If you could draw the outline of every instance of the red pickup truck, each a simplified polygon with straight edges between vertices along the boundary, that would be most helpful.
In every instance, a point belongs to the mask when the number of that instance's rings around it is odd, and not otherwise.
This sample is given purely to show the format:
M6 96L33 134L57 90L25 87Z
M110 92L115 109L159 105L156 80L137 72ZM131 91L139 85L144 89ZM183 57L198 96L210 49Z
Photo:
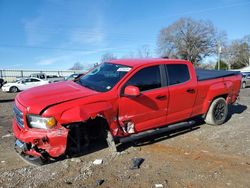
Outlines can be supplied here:
M36 162L40 164L66 156L82 153L94 143L101 140L113 147L118 143L130 142L143 137L191 125L195 122L191 119L198 116L202 116L207 124L218 125L225 123L228 112L228 104L234 103L238 97L241 85L241 76L240 72L195 70L190 62L183 60L159 59L148 59L146 60L114 60L100 65L83 76L78 82L68 81L41 86L21 92L16 96L14 110L13 131L16 139L15 148L19 155L31 162Z

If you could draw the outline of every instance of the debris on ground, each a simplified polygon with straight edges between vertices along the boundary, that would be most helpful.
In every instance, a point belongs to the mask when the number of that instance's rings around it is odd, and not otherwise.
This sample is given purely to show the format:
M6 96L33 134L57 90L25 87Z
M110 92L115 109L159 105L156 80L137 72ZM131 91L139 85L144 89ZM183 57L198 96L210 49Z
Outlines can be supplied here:
M163 184L155 184L155 188L163 188Z
M1 137L3 138L7 138L13 136L13 133L8 133L10 134L7 134Z
M103 160L101 159L96 159L93 163L94 165L98 165L102 164Z
M64 182L69 185L72 185L72 182L68 181Z
M99 186L103 184L104 182L104 180L102 179L100 179L96 181L96 184Z
M144 159L142 158L133 158L132 160L132 164L130 168L131 170L135 169L139 169L141 164L143 163Z
M71 161L73 162L80 163L81 161L81 159L77 158L72 158Z

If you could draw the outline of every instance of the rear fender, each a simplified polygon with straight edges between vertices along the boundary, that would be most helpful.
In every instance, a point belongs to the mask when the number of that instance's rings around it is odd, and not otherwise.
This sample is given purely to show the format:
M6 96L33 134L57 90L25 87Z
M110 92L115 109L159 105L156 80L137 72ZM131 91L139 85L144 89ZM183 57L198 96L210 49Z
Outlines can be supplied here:
M214 84L212 86L211 85L207 93L206 99L203 101L205 101L203 105L202 111L203 113L207 113L208 110L211 104L214 99L220 96L224 96L226 95L227 97L230 92L230 87L231 89L230 85L233 83L230 84L230 82L221 82ZM227 102L229 101L226 98Z

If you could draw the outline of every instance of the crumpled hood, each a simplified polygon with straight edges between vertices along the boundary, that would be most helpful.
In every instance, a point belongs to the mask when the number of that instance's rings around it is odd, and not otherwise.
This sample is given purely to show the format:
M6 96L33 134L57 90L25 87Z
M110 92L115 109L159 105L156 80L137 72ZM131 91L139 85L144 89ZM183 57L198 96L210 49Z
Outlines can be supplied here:
M78 84L71 81L64 81L66 82L61 82L40 86L26 90L22 92L17 95L16 100L27 109L29 113L36 114L40 114L42 110L49 106L50 106L64 102L85 97L93 95L100 93L84 87Z

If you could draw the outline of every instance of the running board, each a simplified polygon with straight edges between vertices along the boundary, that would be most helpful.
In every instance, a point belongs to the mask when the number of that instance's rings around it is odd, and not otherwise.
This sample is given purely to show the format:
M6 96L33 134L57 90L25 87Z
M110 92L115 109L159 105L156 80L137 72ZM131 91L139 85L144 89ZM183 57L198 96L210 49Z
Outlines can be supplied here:
M166 127L155 129L150 130L136 134L132 134L131 136L119 138L119 142L122 143L132 142L136 140L141 139L145 137L152 136L162 133L171 131L183 129L188 128L192 128L195 123L195 121L191 120L193 121L183 122L182 122L166 126Z

